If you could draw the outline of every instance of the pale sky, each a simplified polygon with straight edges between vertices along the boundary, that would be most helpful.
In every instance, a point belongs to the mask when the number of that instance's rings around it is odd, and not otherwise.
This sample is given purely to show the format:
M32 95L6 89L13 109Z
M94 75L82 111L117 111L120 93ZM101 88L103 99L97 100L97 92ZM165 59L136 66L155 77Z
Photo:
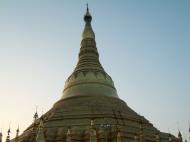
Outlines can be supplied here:
M190 0L15 0L0 0L0 128L2 128L4 140L7 134L6 132L10 125L12 133L11 138L15 137L15 132L19 124L21 132L28 127L32 122L36 106L40 115L44 112L48 111L53 105L57 101L61 98L65 80L71 73L76 65L79 51L82 31L84 27L83 15L86 9L86 4L88 1L91 14L93 15L92 26L96 35L96 40L101 62L107 72L113 79L119 95L126 103L138 113L142 115L162 131L166 132L170 132L177 136L178 129L181 131L184 138L188 138L188 121L190 121L190 25Z

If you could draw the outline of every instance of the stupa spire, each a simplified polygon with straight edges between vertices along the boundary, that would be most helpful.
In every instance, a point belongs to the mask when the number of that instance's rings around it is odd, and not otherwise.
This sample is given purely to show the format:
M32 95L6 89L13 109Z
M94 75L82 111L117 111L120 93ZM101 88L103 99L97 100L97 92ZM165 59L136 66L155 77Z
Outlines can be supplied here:
M91 26L92 17L89 11L88 5L87 3L86 14L84 15L85 27L82 35L82 39L90 38L95 39L95 35Z
M189 123L189 142L190 140L190 121Z
M92 17L89 10L88 6L87 4L86 12L84 16L85 25L82 36L81 47L80 49L78 62L74 70L74 71L67 80L65 84L65 87L63 92L63 96L62 98L74 97L81 95L86 96L86 95L90 96L97 95L105 95L114 97L118 97L117 94L114 84L110 76L106 73L101 64L99 60L99 55L98 51L96 47L95 35L94 33L91 25Z
M19 131L19 125L16 131L16 133L15 142L18 142L19 133L20 129Z
M37 107L36 105L36 111L33 118L34 118L34 123L39 117L38 116Z
M16 131L16 137L20 136L19 135L19 130L20 132L19 127L19 125Z
M88 4L87 2L86 7L87 5L87 11L89 11Z
M0 142L2 142L2 137L3 137L2 133L2 129L1 128L0 135Z
M179 142L183 142L182 137L182 135L180 131L179 130L178 136Z
M95 35L91 26L92 17L89 11L88 4L87 5L86 12L84 16L85 25L82 36L81 47L79 54L79 60L77 65L74 71L75 73L83 71L87 72L88 71L99 71L104 72L104 70L101 64L100 63L99 58L99 54L96 47Z
M10 142L10 134L11 130L10 132L10 126L7 132L8 136L7 134L6 142Z

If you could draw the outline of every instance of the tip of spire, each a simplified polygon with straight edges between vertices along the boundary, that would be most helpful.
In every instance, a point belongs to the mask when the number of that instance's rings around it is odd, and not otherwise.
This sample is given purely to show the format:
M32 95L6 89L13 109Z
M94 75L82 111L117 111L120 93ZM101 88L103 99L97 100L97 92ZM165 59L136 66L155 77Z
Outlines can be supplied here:
M179 137L181 137L182 136L180 131L179 129L178 136Z
M10 126L7 132L9 135L11 131L10 130Z
M19 129L19 125L16 131L18 134L20 130Z
M87 11L89 11L88 4L87 2L86 7L87 5Z
M87 22L91 22L92 18L90 12L89 11L88 2L86 5L87 9L86 7L86 13L84 17L84 20Z

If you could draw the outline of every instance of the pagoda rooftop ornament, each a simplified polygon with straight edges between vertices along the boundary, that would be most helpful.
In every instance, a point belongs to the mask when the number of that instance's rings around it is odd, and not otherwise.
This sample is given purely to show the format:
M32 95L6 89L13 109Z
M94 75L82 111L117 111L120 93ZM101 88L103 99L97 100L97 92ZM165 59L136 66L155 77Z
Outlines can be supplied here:
M82 35L82 39L87 39L88 38L95 39L95 35L91 26L92 17L89 11L88 5L87 3L87 7L86 14L84 16L84 20L86 24L85 23L85 27Z
M2 131L1 129L0 136L0 142L2 142L2 136L3 138Z
M10 127L7 132L7 135L6 142L10 142L10 132L11 134Z

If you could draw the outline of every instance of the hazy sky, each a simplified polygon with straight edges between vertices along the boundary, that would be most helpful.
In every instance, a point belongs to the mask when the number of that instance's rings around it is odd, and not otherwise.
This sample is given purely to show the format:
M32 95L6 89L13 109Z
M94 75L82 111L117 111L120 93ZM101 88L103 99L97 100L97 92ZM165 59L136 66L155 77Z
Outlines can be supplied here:
M82 31L84 27L83 15L84 15L86 8L87 1L93 18L92 25L96 36L96 40L101 62L108 74L112 76L119 95L124 101L137 112L142 115L162 131L169 132L177 135L179 128L185 138L188 138L188 121L190 121L190 16L190 0L15 0L0 0L0 127L3 131L5 140L7 130L10 124L11 132L11 138L15 137L15 131L19 124L22 132L33 120L33 115L37 106L40 115L50 109L55 102L61 98L65 80L71 73L76 65L79 51Z

